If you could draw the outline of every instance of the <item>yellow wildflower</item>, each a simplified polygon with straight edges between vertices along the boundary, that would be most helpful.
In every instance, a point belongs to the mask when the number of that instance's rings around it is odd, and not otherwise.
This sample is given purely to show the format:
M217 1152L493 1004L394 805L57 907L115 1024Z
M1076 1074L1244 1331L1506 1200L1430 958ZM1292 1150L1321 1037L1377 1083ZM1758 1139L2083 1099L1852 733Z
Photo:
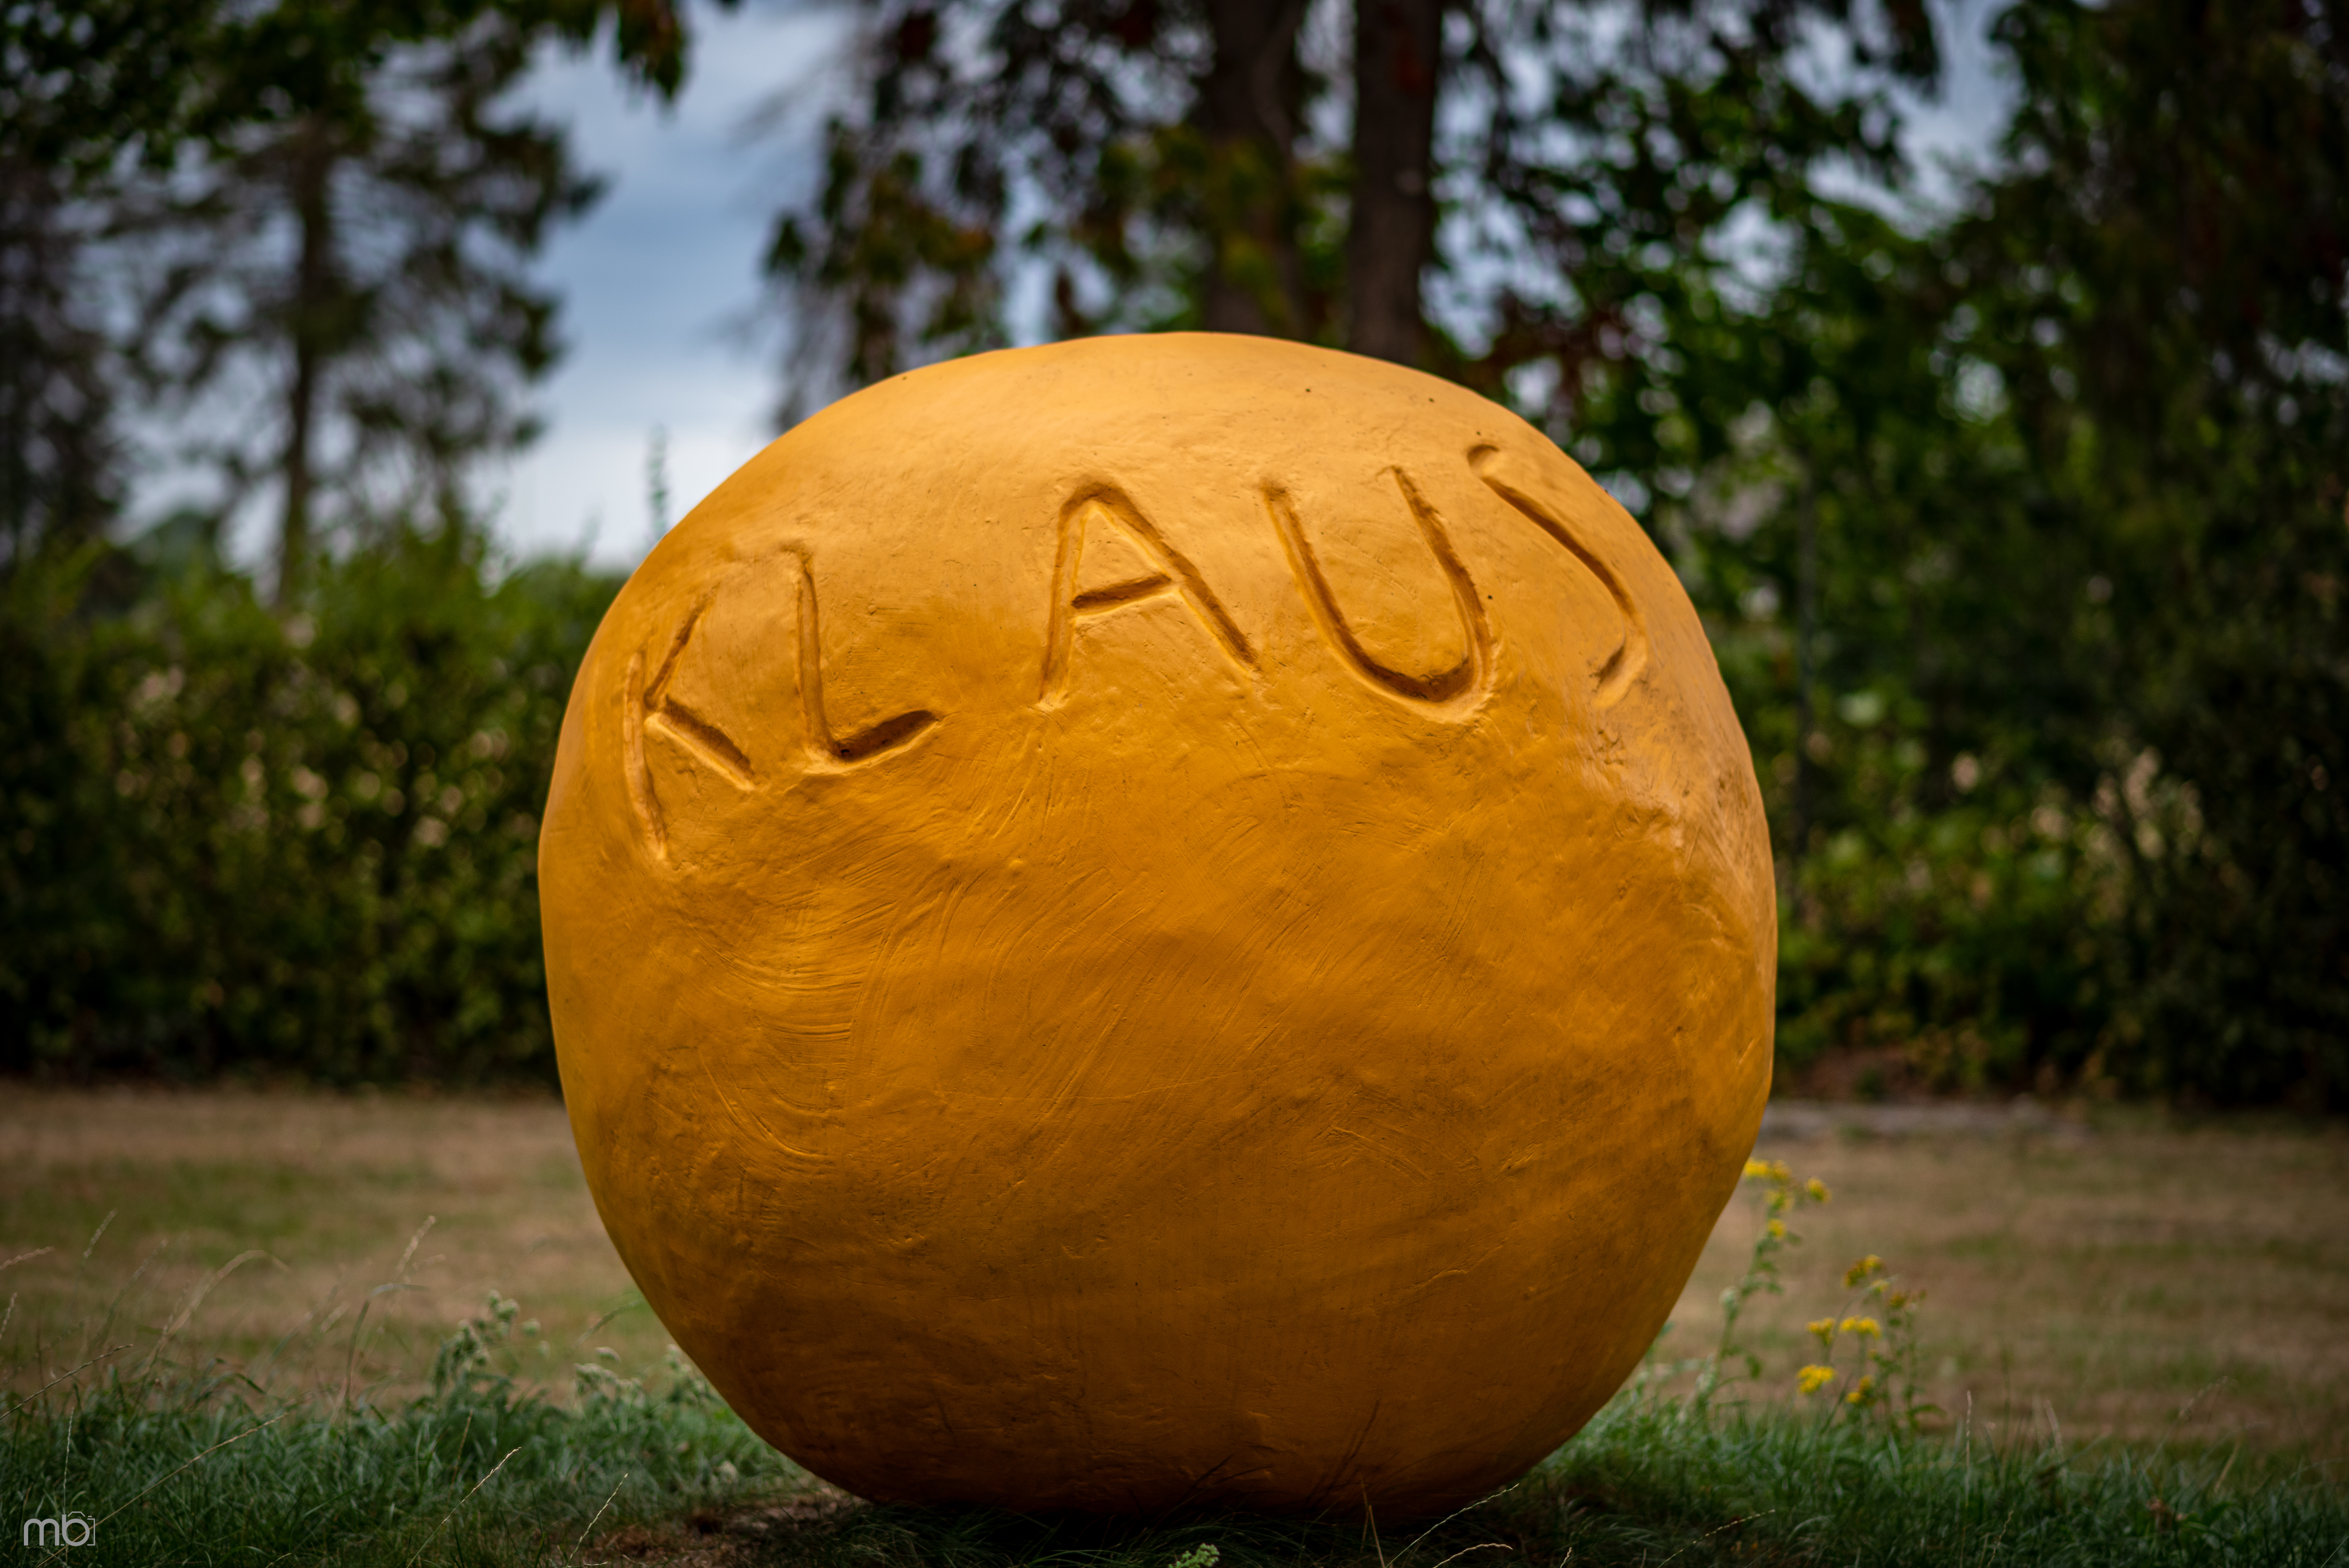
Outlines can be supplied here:
M1773 1240L1784 1240L1788 1233L1783 1220L1772 1218L1765 1227L1766 1234Z
M1840 1331L1874 1337L1881 1337L1881 1326L1875 1318L1865 1316L1847 1316L1839 1326Z
M1816 1178L1812 1178L1806 1183L1806 1189L1813 1201L1822 1203L1829 1202L1831 1195L1829 1190L1823 1181Z
M1811 1321L1807 1326L1807 1331L1819 1339L1823 1346L1829 1346L1836 1332L1836 1319L1831 1316Z
M1872 1376L1862 1376L1846 1395L1847 1403L1856 1406L1863 1406L1870 1401L1875 1381Z
M1878 1254L1868 1254L1857 1262L1847 1271L1844 1282L1847 1288L1853 1287L1882 1267L1882 1260Z
M1745 1179L1786 1182L1792 1180L1790 1168L1782 1161L1766 1161L1750 1159L1745 1164L1744 1174Z
M1837 1374L1832 1367L1821 1365L1809 1365L1799 1369L1798 1376L1798 1388L1800 1393L1806 1395L1814 1393L1834 1379Z

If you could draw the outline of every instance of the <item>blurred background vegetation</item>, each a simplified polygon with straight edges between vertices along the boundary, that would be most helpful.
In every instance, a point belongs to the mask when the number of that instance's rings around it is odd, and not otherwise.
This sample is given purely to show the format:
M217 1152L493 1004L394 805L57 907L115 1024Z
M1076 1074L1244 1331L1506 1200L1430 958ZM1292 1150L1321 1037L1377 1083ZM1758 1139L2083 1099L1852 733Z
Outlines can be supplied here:
M1195 327L1288 335L1415 365L1503 400L1543 426L1623 498L1674 562L1709 624L1768 799L1782 882L1781 1083L1858 1094L2020 1089L2349 1109L2349 5L2341 0L2014 0L1993 26L2015 110L1980 167L1920 167L1903 123L1940 79L1945 15L1915 0L865 0L850 13L817 195L776 215L766 270L784 332L783 421L874 379L948 355L1079 333ZM656 95L687 90L692 13L669 0L0 0L0 1073L291 1076L328 1082L552 1078L533 883L536 818L572 670L616 583L573 561L512 562L492 548L471 473L532 438L529 392L561 345L532 258L599 190L517 92L550 49L595 47ZM216 508L132 516L134 480L165 459L214 476ZM222 520L260 505L276 522L269 560L228 560Z

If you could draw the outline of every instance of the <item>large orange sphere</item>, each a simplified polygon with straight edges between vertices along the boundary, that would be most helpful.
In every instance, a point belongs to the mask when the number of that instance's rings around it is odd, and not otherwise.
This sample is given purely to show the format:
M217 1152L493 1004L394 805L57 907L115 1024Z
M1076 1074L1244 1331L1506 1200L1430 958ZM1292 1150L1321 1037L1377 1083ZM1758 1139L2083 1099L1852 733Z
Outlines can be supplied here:
M1530 425L1456 387L1382 363L1264 339L1175 335L1091 340L942 364L857 393L779 438L680 522L626 584L593 642L566 714L541 851L547 966L564 1088L589 1182L614 1243L672 1336L754 1429L812 1471L865 1497L1115 1511L1214 1504L1409 1513L1468 1501L1549 1452L1613 1393L1662 1325L1753 1143L1770 1075L1776 907L1763 816L1745 744L1690 601L1633 520Z

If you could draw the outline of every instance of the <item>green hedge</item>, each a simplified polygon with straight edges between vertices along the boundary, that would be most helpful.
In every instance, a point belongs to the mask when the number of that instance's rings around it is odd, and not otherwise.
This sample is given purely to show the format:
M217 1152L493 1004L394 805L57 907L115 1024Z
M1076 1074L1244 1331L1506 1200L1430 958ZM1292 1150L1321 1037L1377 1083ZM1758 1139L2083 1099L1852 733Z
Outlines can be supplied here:
M0 1071L78 1078L125 1073L206 1078L230 1071L344 1084L419 1078L460 1082L554 1076L534 896L538 815L574 669L618 583L568 562L536 562L499 581L478 537L452 529L430 537L408 531L321 568L295 614L273 614L248 581L198 554L168 571L110 555L19 564L0 603Z
M162 560L168 531L132 548L21 562L0 578L0 1076L292 1077L324 1083L554 1079L534 887L537 820L573 673L618 583L572 562L540 562L505 576L474 534L399 534L321 566L294 614L278 612L201 549ZM1782 918L1779 1067L1793 1075L1837 1052L1898 1053L1893 1088L2121 1092L2234 1103L2349 1104L2349 1046L2323 1025L2345 993L2323 985L2329 857L2301 855L2299 880L2254 873L2246 843L2319 844L2340 828L2333 795L2302 792L2333 813L2294 841L2274 830L2292 793L2275 779L2246 781L2240 802L2139 761L2114 765L2109 800L2089 799L1988 748L1956 769L1937 752L1923 707L1894 692L1837 700L1817 717L1814 840ZM1776 649L1744 628L1713 627L1777 822L1786 822L1793 712L1771 683ZM2301 1034L2278 1034L2271 998L2243 1000L2244 975L2271 990L2293 975L2313 986ZM2302 709L2330 686L2302 678L2270 684Z

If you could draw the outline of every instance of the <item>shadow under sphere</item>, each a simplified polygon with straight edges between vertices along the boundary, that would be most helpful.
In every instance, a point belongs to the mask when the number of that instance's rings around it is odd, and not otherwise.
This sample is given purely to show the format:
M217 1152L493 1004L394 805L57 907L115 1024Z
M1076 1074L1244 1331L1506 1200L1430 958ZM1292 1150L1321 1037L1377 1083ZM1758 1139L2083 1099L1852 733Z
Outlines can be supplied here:
M1212 1505L1413 1513L1461 1503L1526 1468L1577 1429L1620 1383L1662 1324L1751 1149L1769 1080L1776 921L1767 841L1746 746L1688 598L1635 522L1534 428L1469 392L1394 366L1271 340L1192 335L1091 340L945 363L857 393L776 440L678 524L629 582L597 634L570 700L541 847L548 972L564 1091L591 1187L614 1242L662 1322L752 1428L812 1471L864 1497L1111 1511Z

